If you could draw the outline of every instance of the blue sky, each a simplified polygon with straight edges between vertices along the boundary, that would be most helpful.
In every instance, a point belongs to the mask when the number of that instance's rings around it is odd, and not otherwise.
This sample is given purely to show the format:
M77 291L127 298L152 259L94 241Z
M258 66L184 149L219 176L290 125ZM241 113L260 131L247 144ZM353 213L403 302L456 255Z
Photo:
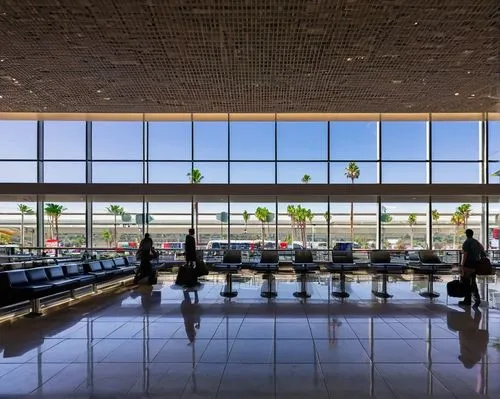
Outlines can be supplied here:
M331 183L348 183L343 171L349 160L357 161L361 171L357 184L377 182L377 123L368 121L350 122L330 122L330 148L328 148L328 122L278 122L275 149L274 122L230 122L230 139L228 143L228 122L194 122L194 166L202 171L205 183L228 183L228 166L232 183L275 183L275 151L277 155L277 183L299 183L303 174L310 174L313 183L327 183L329 170ZM93 122L93 181L101 183L122 182L142 182L143 126L142 122ZM433 162L432 181L438 183L479 183L479 122L470 121L456 122L440 122L432 122L432 159L441 162ZM427 170L426 161L426 122L409 122L383 121L382 126L382 183L425 183ZM150 183L185 183L191 167L192 142L191 137L191 122L151 122L149 126L148 169ZM47 121L44 125L44 170L46 182L85 182L85 122ZM0 121L0 135L2 142L0 149L0 182L36 182L36 121ZM500 169L500 121L491 121L489 128L489 152L491 172Z

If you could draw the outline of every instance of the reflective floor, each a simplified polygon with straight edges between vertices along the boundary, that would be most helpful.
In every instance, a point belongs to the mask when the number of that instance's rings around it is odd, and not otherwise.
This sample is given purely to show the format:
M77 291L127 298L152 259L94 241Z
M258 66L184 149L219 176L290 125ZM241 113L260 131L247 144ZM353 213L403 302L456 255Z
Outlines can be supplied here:
M296 281L278 281L278 297L270 301L259 297L262 281L256 278L244 279L234 284L240 295L229 302L220 296L221 283L210 278L196 292L186 292L173 286L172 277L164 276L156 287L142 287L120 294L105 294L57 311L53 311L38 319L20 319L12 323L0 323L0 398L42 397L47 398L310 398L419 398L428 397L447 398L500 397L500 311L486 307L477 311L460 309L451 298L448 306L444 294L432 303L418 295L421 282L397 282L388 286L394 297L385 303L372 298L370 282L348 283L351 298L343 302L328 296L330 288L327 280L308 284L312 297L306 303L295 299L292 294L298 288ZM445 282L436 282L435 290L444 292Z

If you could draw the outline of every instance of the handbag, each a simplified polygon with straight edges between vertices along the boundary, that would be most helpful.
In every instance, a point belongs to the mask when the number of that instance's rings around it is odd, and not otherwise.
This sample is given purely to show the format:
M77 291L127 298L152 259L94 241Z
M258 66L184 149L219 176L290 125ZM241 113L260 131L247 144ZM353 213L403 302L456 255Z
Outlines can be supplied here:
M490 259L486 257L482 257L479 261L476 262L475 269L476 275L489 275L493 274L493 268Z
M176 285L185 286L193 286L197 284L197 274L196 269L188 265L184 265L179 267L176 279Z
M196 268L195 268L197 276L199 277L204 276L209 274L209 272L208 268L205 263L206 262L201 261L197 261L196 264Z

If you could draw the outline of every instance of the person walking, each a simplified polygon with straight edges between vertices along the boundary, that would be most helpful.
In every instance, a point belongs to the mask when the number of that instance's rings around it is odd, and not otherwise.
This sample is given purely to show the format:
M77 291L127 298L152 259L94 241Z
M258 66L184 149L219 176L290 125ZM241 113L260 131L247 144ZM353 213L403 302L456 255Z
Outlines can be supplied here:
M196 261L196 250L195 231L192 227L188 232L188 235L186 235L185 242L185 258L187 266L189 266L193 267Z
M482 258L480 257L486 255L483 245L473 237L473 230L469 229L465 230L466 238L462 246L463 253L462 254L461 270L462 274L462 280L465 284L466 294L463 301L458 302L460 306L470 306L472 303L472 296L474 296L474 307L479 307L481 301L476 279L476 264Z

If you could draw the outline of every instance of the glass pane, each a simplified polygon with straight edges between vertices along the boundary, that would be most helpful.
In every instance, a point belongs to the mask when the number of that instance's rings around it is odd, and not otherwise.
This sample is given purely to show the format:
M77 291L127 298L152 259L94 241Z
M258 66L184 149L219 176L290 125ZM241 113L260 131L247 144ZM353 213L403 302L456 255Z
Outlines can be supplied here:
M149 159L158 160L191 160L192 152L191 122L178 121L176 122L149 122Z
M480 123L475 121L441 121L432 123L432 159L437 160L479 160L480 156L479 139Z
M275 166L274 162L231 162L231 171L230 178L232 183L243 184L241 183L255 184L259 183L264 184L275 184Z
M138 245L143 236L143 226L142 222L143 214L143 203L139 202L127 203L114 201L105 203L101 202L93 202L93 246L102 248L115 247L134 250Z
M219 215L224 212L228 215L228 202L224 201L218 201L216 202L195 202L195 208L198 207L198 216L194 215L195 223L194 222L195 228L198 232L198 238L197 242L198 248L207 248L207 245L212 241L219 241L224 240L227 244L228 234L228 224L225 218L221 218Z
M488 141L488 156L490 161L500 161L500 121L489 121L488 124L488 134L489 136Z
M231 220L231 248L242 250L242 262L259 262L261 254L259 250L266 249L276 249L276 204L267 202L249 203L232 202L230 207L231 211L230 222Z
M189 179L187 175L191 172L191 162L148 162L149 172L149 183L189 183Z
M274 160L275 156L275 133L274 135L275 126L274 122L232 122L230 126L231 142L231 160Z
M457 162L453 163L438 163L434 162L432 165L432 183L454 183L458 184L463 183L480 183L481 179L480 172L480 163L461 163Z
M377 217L377 203L346 203L332 202L330 205L330 212L331 216L330 223L330 244L331 248L336 248L340 250L350 242L354 249L374 249L376 245ZM359 259L369 260L366 252L356 252L355 255ZM352 224L351 221L351 210L352 212Z
M496 184L500 183L500 161L495 161L497 162L489 162L489 173L490 173L488 182L492 184Z
M0 121L0 159L37 159L37 121Z
M80 248L86 246L85 234L86 206L84 202L60 202L55 200L53 201L48 201L43 204L44 212L44 230L45 246L50 248L53 247L75 247ZM72 254L79 255L79 251L69 251L68 255ZM48 249L48 254L54 253L53 250ZM67 254L65 250L58 254Z
M427 163L425 162L420 163L412 162L383 162L382 167L382 183L389 183L414 184L421 183L419 184L427 183Z
M327 184L327 170L328 164L325 162L278 162L278 183L285 184L299 184L306 181L313 184ZM306 179L308 175L309 179Z
M377 183L377 162L356 162L359 169L359 177L354 180L354 184L370 184ZM346 176L346 169L350 163L342 162L330 162L330 183L345 184L351 183L351 179Z
M35 161L31 162L17 162L13 161L9 162L0 162L0 183L37 183L37 164Z
M199 169L203 177L202 183L223 184L228 184L228 162L195 162L194 167L195 169Z
M342 122L332 121L330 124L330 156L332 160L352 161L367 160L377 160L377 122L372 121L362 122L348 121Z
M325 122L279 122L277 125L278 157L279 160L327 160L327 136L328 124Z
M0 202L0 245L16 244L22 247L31 247L36 246L37 233L36 232L36 202ZM5 253L0 253L0 262L10 262ZM22 206L24 216L21 215L20 206Z
M228 160L228 122L194 122L194 159L199 160Z
M498 250L500 247L500 197L496 196L490 196L489 199L489 214L488 218L489 222L489 248ZM500 263L500 252L495 252L493 261L497 262L495 263Z
M93 183L143 183L143 166L142 162L92 162L92 179Z
M85 159L86 155L86 123L83 121L44 121L44 159L53 160L61 159L72 160Z
M481 221L482 205L479 203L471 203L465 202L447 203L432 203L433 216L432 235L434 249L461 249L463 241L465 240L465 228L471 228L475 233L474 237L484 243L481 233ZM468 208L469 212L463 212ZM458 212L458 217L454 216ZM458 259L452 261L458 262ZM466 220L463 219L466 215Z
M278 203L278 240L281 248L297 249L308 248L320 250L325 250L315 254L315 260L325 260L328 256L327 218L324 218L328 208L327 202L301 203L292 201L288 202L283 201ZM296 222L292 224L292 216ZM302 207L303 211L296 211Z
M44 182L49 183L86 183L86 162L44 162Z
M92 152L93 160L143 160L143 126L142 122L125 122L108 121L104 122L92 122Z
M426 122L382 122L381 138L382 144L382 160L427 160L426 149Z
M182 258L183 246L185 241L185 237L191 227L191 202L149 202L149 222L147 226L155 247L167 250L172 250L171 254L175 259L175 254L178 253L177 257Z
M401 250L414 249L419 250L428 248L427 237L428 204L424 203L391 203L387 202L381 204L382 213L383 217L381 217L382 225L382 234L381 241L383 249ZM404 255L401 260L404 261Z

